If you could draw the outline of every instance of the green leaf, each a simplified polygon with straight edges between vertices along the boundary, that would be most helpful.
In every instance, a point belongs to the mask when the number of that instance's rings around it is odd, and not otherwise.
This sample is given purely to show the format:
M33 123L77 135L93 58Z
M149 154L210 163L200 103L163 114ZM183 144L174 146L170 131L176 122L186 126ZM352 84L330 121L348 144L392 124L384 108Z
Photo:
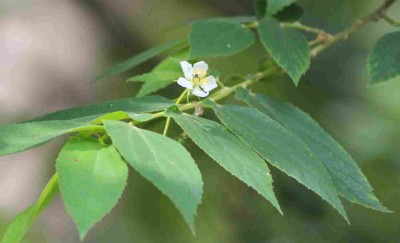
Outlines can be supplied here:
M173 56L167 58L154 68L151 72L135 76L127 80L129 82L135 81L139 81L144 82L140 90L137 95L137 97L141 97L157 91L175 82L178 78L184 76L180 65L180 61L188 59L188 50L184 50Z
M126 163L124 162L114 146L108 146L101 144L95 140L89 139L75 138L70 140L62 149L56 161L56 168L59 175L61 194L68 213L71 215L79 230L79 235L82 240L91 227L98 221L104 217L117 203L126 185L128 174L128 169Z
M177 122L193 141L226 170L249 186L253 188L266 199L270 201L277 210L282 213L280 207L273 191L272 180L269 169L266 164L248 145L244 143L232 134L223 126L216 122L191 115L172 112L167 113Z
M300 5L296 4L292 4L284 8L273 16L282 22L292 22L297 21L302 17L304 13L304 10Z
M138 113L128 112L116 111L118 112L114 112L106 114L93 120L91 124L102 124L104 120L119 120L132 119L132 120L140 122L144 122L149 120L152 118L152 114L146 113Z
M196 213L196 210L201 200L203 183L199 169L186 149L179 143L159 134L149 131L140 129L129 124L117 121L105 121L105 127L113 142L122 155L134 169L151 182L162 192L170 198L183 216L193 233L195 232L194 218Z
M160 96L146 96L148 97L135 98L131 98L116 100L104 103L71 108L59 111L52 113L46 115L35 119L34 121L60 120L80 119L78 121L89 122L98 117L106 114L118 111L131 112L137 113L150 112L158 111L166 109L174 104L173 101Z
M279 102L263 95L253 94L242 88L238 88L236 94L236 98L243 101L262 112L269 115L288 129L291 133L308 146L311 152L322 161L330 174L333 182L339 194L343 196L352 202L355 202L367 207L386 212L389 212L385 207L381 205L379 201L374 194L367 180L356 163L346 151L306 113L286 102Z
M44 189L36 203L26 209L17 216L7 228L5 232L1 241L3 243L17 243L21 241L25 235L36 219L41 213L48 205L58 191L58 176L56 173L50 180Z
M240 25L240 23L236 23L231 21L214 19L209 20L196 21L192 26L192 30L190 34L190 59L201 57L212 56L229 56L240 52L251 46L255 41L255 37L251 30Z
M157 46L155 46L124 61L114 66L109 69L104 73L97 77L95 80L97 80L114 75L121 73L135 67L140 64L166 51L173 48L177 47L181 47L185 46L187 42L187 38L181 38L181 39L170 41Z
M267 0L268 4L267 9L267 14L271 16L276 14L280 11L284 9L286 7L297 1L295 0Z
M224 17L214 18L212 20L220 20L229 21L235 23L246 23L254 21L255 21L258 19L254 16L232 16L228 17ZM212 19L208 19L210 20Z
M165 72L152 72L136 76L127 80L127 81L131 82L132 81L139 81L144 82L140 90L136 96L139 97L145 96L166 87L171 84L175 82L179 77L183 76L182 71L178 72L173 72L167 71Z
M307 70L310 65L310 50L306 38L300 33L295 30L288 28L281 28L279 21L270 17L266 17L260 21L258 30L261 41L265 48L278 65L288 74L296 85L298 84L301 77Z
M372 85L391 80L395 78L400 76L400 31L389 33L380 38L374 46L368 58L368 67L369 79L368 84Z
M255 109L251 108L236 106L223 106L213 103L212 106L215 112L224 125L228 127L231 131L248 144L259 154L266 160L316 193L330 204L348 221L345 211L336 193L336 190L332 182L329 174L320 160L311 153L307 146L285 128L277 122L273 120L268 116Z
M17 152L31 148L42 144L54 138L67 133L77 132L83 130L90 130L103 129L102 127L94 125L90 125L87 123L72 121L47 121L43 122L35 122L20 124L0 125L0 156Z

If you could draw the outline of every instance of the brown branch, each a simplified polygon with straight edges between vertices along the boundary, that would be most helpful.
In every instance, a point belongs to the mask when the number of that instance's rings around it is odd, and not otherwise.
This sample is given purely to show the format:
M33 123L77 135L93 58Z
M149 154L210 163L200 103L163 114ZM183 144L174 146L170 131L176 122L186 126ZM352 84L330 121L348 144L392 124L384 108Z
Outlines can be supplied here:
M384 15L386 11L395 1L396 0L385 0L384 3L371 13L365 17L357 21L349 27L346 29L334 35L326 42L313 48L311 51L312 58L316 56L322 51L339 41L347 39L351 34L369 23L373 21L377 21L384 17Z

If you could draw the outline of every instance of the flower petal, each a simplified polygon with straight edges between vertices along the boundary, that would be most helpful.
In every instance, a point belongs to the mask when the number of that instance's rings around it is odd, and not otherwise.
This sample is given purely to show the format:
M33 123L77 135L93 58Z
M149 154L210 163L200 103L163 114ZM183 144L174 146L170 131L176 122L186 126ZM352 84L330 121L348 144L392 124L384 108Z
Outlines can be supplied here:
M193 87L193 83L184 78L182 78L182 77L178 79L177 82L179 85L185 88L191 89L192 91Z
M183 72L186 79L192 79L192 74L193 68L191 64L189 62L185 61L181 61L180 64Z
M195 63L193 67L192 73L194 74L192 75L196 75L197 74L200 78L204 78L202 77L206 76L208 68L208 64L203 61L201 61L196 63Z
M208 77L203 79L204 81L200 84L201 88L205 91L208 92L216 88L217 86L218 88L218 85L215 78L213 77L215 76L210 76Z
M209 92L206 92L202 90L197 86L193 89L192 94L199 97L204 97L208 96Z
M195 63L193 66L194 69L202 69L206 71L207 73L208 68L208 64L203 61L202 61Z

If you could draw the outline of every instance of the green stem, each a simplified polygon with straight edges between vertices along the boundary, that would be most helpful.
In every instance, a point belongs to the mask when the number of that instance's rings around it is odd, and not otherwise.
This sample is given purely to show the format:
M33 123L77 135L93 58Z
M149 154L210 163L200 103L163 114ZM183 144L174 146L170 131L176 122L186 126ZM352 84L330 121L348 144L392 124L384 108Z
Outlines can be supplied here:
M179 104L181 101L185 96L189 90L187 89L185 89L182 93L177 99L175 103L175 105L179 105ZM169 117L168 116L166 122L165 127L163 132L163 136L166 136L169 128L171 118Z
M106 139L110 136L106 133L105 134L101 136L98 140L100 143L104 144Z
M242 24L243 27L250 28L257 28L259 24L258 21L252 21L254 22L250 22L248 23Z
M58 173L55 173L49 181L43 190L36 203L35 204L35 214L34 212L35 218L42 212L42 211L51 201L59 190L58 183L58 177L59 179Z
M216 81L218 85L222 88L225 88L225 85L219 80L219 76L217 79L216 77Z
M171 118L169 117L167 117L165 127L163 132L163 136L166 136L169 128Z
M385 0L384 3L371 13L365 17L357 21L349 27L346 29L334 35L326 42L313 48L311 51L312 58L316 56L321 52L335 43L339 41L347 39L351 34L373 21L376 21L382 18L387 9L396 1L394 0Z
M317 34L317 35L321 33L325 33L325 31L324 30L312 27L302 24L299 22L296 22L292 23L281 23L281 26L285 28L292 28L300 30L311 33Z

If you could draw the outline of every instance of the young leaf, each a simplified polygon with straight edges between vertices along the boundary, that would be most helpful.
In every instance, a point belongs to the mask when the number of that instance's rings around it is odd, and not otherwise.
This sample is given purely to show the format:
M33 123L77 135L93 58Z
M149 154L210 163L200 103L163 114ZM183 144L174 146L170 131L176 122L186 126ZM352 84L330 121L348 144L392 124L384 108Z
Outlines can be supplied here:
M190 53L189 55L191 59L200 57L213 56L229 56L240 52L254 44L255 40L254 34L247 28L241 26L240 23L236 23L231 21L216 19L209 20L196 21L192 26L192 30L190 34Z
M48 114L44 116L34 119L34 121L59 120L64 120L79 119L80 121L89 122L98 117L112 112L121 111L139 113L147 112L151 112L163 110L173 105L173 102L170 100L160 96L150 96L146 97L136 98L131 98L116 100L104 103L71 108L69 109L63 110Z
M44 189L36 203L26 209L17 216L7 228L5 232L1 241L3 243L18 243L22 240L24 236L36 219L41 213L48 205L58 191L58 176L56 173L50 180Z
M336 190L325 167L317 157L313 156L311 152L304 143L290 133L288 130L265 114L260 112L256 109L244 107L227 105L223 106L213 103L212 106L215 112L224 125L228 127L231 131L248 144L259 154L266 160L276 167L297 180L308 188L312 190L329 203L348 221L345 211L336 193Z
M248 145L244 143L232 134L223 126L216 122L191 115L172 112L167 113L177 122L193 141L226 170L249 186L253 188L265 198L270 201L277 210L282 213L280 207L273 191L272 180L269 169L266 164Z
M188 50L185 50L175 55L170 57L169 57L156 66L151 72L140 75L135 76L127 80L127 82L135 81L139 81L144 82L136 97L141 97L149 94L159 90L173 83L180 77L183 75L182 70L180 65L180 61L188 59Z
M162 44L151 48L116 65L107 70L107 71L96 78L95 80L97 80L114 75L121 73L130 69L166 51L175 47L181 47L185 46L187 42L187 38L183 38L181 39L175 40L168 42Z
M90 125L87 123L72 121L46 121L42 122L35 122L19 124L0 125L0 156L17 152L31 148L42 144L54 138L67 133L77 132L83 130L89 130L104 129L100 126Z
M293 4L297 0L267 0L267 14L271 16L274 15L282 10L286 7Z
M201 200L203 183L199 169L186 149L179 143L159 134L149 131L140 129L124 122L114 121L105 121L105 127L114 144L122 155L134 169L138 171L143 176L150 181L166 195L170 198L183 216L193 233L195 232L194 217L198 206Z
M59 155L56 162L56 168L60 178L60 189L63 200L68 212L72 217L78 228L81 240L93 225L107 214L117 203L126 185L128 174L128 169L126 163L124 162L114 146L108 146L100 144L95 140L89 139L73 138L64 146Z
M144 83L136 96L138 97L142 97L166 87L171 84L175 82L178 78L182 76L182 71L177 71L173 72L169 71L164 71L166 72L152 72L136 76L127 80L127 81L131 82L132 81L137 81L144 82Z
M379 39L373 48L368 58L368 67L369 79L368 84L372 85L387 81L400 76L400 31L389 33Z
M298 84L301 77L307 70L310 65L310 50L306 38L300 33L295 30L287 28L281 28L280 24L275 18L267 17L260 21L258 31L261 41L265 48L271 56L282 69L286 71L296 85Z
M367 207L386 212L389 212L385 207L381 205L379 201L374 194L367 180L356 163L346 151L306 113L288 103L276 101L264 95L252 94L247 90L239 87L236 92L236 98L243 101L262 112L270 116L279 122L301 141L306 144L313 154L321 160L330 173L333 182L339 194L343 196L352 202L355 202Z

